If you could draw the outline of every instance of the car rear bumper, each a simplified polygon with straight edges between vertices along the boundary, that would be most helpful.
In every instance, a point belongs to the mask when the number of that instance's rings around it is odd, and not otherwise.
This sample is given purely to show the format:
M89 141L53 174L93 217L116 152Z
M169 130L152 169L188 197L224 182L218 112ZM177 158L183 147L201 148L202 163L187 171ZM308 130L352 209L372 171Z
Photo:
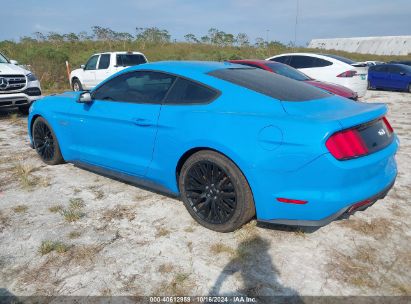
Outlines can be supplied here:
M317 227L324 226L337 219L342 218L348 217L358 211L363 211L365 210L379 200L385 198L385 197L394 185L395 181L394 177L394 181L387 187L382 191L365 200L358 202L347 207L345 207L330 215L322 219L318 220L291 220L285 219L263 220L258 220L258 222L266 224L288 225L293 226L310 226Z
M367 89L367 82L366 78L361 80L360 76L354 76L356 77L346 78L341 78L339 84L340 84L348 88L357 93L358 97L362 97L365 96Z
M395 154L398 148L398 142L396 138L390 145L382 150L360 158L344 161L338 161L329 153L320 156L299 169L279 174L272 171L261 169L255 172L260 174L250 180L256 206L257 220L265 222L302 225L323 225L342 215L346 211L359 202L367 201L372 198L378 200L393 184L397 174L397 167L395 159ZM276 198L283 198L306 201L305 205L280 202Z
M41 98L43 97L41 96L30 96L24 93L14 93L12 94L0 94L0 109L3 108L8 108L24 106L29 106L32 102Z

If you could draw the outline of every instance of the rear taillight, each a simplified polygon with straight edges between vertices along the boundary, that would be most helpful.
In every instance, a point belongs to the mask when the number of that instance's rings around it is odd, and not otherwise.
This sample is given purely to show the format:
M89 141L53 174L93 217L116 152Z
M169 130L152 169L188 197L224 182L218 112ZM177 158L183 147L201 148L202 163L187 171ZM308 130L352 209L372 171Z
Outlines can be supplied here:
M344 160L361 156L368 154L368 149L361 137L360 133L355 129L350 129L334 133L326 142L326 146L332 155L339 160Z
M342 78L347 78L355 76L357 73L357 71L355 70L350 70L346 71L336 76Z
M393 133L394 131L392 127L388 121L386 117L383 117L383 121L385 125L390 133Z

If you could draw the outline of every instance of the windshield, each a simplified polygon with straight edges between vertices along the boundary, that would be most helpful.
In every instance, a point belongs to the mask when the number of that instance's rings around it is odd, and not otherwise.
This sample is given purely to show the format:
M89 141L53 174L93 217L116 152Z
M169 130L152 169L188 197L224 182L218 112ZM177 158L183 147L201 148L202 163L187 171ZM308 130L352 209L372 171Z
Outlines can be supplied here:
M9 63L9 61L1 52L0 55L0 63Z
M339 60L340 61L341 61L350 65L353 64L357 63L356 62L350 59L340 56L332 54L318 54L320 55L328 57Z
M312 80L312 79L303 73L293 68L283 64L278 64L269 62L265 64L270 68L276 73L283 76L296 80L301 81Z
M118 67L119 66L132 66L141 64L146 63L146 61L145 57L139 54L118 54L116 57Z

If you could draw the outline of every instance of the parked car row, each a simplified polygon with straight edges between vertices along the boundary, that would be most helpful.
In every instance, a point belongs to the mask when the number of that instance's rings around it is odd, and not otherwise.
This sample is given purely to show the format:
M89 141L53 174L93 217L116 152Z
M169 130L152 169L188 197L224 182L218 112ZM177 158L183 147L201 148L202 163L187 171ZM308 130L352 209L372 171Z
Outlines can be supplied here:
M358 99L357 93L343 86L327 82L318 81L306 75L300 71L289 66L278 62L263 60L230 60L230 62L235 63L241 64L258 68L278 74L298 81L303 81L306 83L319 88L340 96L354 100Z
M316 80L337 84L348 88L357 93L358 97L362 97L365 95L367 88L367 66L361 63L357 63L349 59L340 56L325 54L303 53L292 53L288 54L283 54L267 58L267 60L283 63L299 70L308 76Z
M182 199L190 215L204 227L221 232L229 232L237 229L254 217L260 222L307 226L322 226L333 220L367 208L386 195L395 182L397 171L395 156L398 146L398 140L386 117L387 106L383 104L355 102L314 87L323 85L302 79L305 75L282 64L268 61L264 64L257 62L258 67L226 62L189 62L178 61L140 64L123 70L105 79L90 91L69 92L40 99L32 105L28 119L28 132L32 146L46 164L53 165L68 162L95 172L154 189ZM367 82L355 65L338 63L331 59L318 58L332 63L332 73L355 79L350 83L355 87ZM316 68L312 66L306 69L313 74ZM93 59L98 68L102 54L99 59ZM290 79L301 77L300 81Z
M377 61L355 62L347 58L335 55L327 54L301 53L291 53L278 55L262 60L231 60L231 62L255 67L279 74L283 76L307 83L334 94L354 100L365 95L366 89L385 89L411 91L410 69L411 61L392 61L387 64ZM27 113L30 104L41 97L41 89L40 84L35 75L15 61L10 60L0 53L0 108L17 107L23 112ZM71 86L74 91L90 90L105 79L130 66L134 66L148 62L146 56L139 52L105 52L92 55L87 62L78 69L72 71L69 78Z

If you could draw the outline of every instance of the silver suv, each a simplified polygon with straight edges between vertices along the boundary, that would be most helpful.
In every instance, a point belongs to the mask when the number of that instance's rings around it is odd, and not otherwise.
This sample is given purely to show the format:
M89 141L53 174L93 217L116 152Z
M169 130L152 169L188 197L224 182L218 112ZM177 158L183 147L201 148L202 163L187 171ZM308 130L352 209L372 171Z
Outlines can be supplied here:
M7 108L18 107L21 112L27 113L32 102L37 99L41 98L41 90L40 83L34 74L29 71L18 64L17 61L10 60L0 52L0 109Z

